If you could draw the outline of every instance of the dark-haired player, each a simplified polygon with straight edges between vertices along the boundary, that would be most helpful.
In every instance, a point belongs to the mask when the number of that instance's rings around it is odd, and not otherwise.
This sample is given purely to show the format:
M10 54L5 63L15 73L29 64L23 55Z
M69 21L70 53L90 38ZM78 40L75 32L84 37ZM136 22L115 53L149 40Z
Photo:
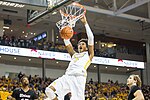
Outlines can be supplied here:
M84 94L86 81L87 73L87 69L91 63L92 59L94 55L94 37L92 32L88 24L85 15L81 20L83 23L85 27L88 39L81 39L78 43L78 53L74 51L74 50L70 41L71 40L64 40L65 45L67 50L71 57L71 60L67 69L65 75L64 75L56 80L46 88L45 92L48 98L45 100L63 100L64 96L68 93L71 92L71 100L85 100L85 98ZM56 95L57 93L57 97Z

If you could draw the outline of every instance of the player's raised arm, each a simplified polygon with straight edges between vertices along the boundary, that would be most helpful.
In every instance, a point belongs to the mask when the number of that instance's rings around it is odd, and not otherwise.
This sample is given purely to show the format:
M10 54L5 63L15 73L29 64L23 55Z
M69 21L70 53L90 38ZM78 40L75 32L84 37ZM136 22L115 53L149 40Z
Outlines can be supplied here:
M67 50L71 57L72 57L72 56L75 52L72 45L70 41L70 39L66 39L68 40L64 39L64 42Z
M84 15L81 19L82 23L85 25L87 37L88 37L88 47L90 59L91 61L94 56L94 37L93 33L90 28L87 21L85 16Z

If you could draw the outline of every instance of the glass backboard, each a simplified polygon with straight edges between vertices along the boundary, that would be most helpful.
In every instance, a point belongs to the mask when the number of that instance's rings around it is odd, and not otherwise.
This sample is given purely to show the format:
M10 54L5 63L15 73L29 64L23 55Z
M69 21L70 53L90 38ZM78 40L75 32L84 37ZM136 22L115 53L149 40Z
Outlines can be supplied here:
M46 6L45 10L29 10L31 9L27 10L27 22L29 25L33 25L41 21L47 17L48 17L47 14L54 12L54 11L59 9L64 6L71 4L71 3L77 1L81 1L79 0L47 0L47 8Z

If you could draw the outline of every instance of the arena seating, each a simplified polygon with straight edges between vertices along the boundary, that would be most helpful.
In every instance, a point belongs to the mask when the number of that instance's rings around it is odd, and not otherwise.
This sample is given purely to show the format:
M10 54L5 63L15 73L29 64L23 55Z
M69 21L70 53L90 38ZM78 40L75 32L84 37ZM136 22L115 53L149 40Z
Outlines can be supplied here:
M127 97L129 90L125 84L121 84L116 81L117 82L114 82L110 80L109 79L107 83L101 83L93 82L92 80L88 82L87 82L86 86L85 95L86 100L127 100ZM12 79L8 78L5 78L3 75L0 79L0 100L7 100L7 97L11 95L13 90L16 88L22 87L19 81L19 78ZM47 77L45 81L40 77L39 77L36 75L32 77L31 78L31 74L29 77L30 85L29 84L30 89L33 89L39 96L39 100L43 100L45 97L44 91L47 86L52 82L52 79L48 78ZM142 88L142 90L144 94L145 100L150 100L150 86L143 85Z
M37 41L39 42L32 40L26 40L22 38L18 37L18 38L13 36L9 37L10 36L3 35L3 37L0 37L0 45L8 46L17 47L26 48L30 48L40 50L52 51L59 52L65 52L65 53L67 52L64 45L60 44L55 44L51 42L49 42L45 40ZM137 55L143 55L142 51L141 49L133 48L128 48L124 46L117 45L117 47L113 48L107 47L100 50L99 49L95 49L95 56L103 57L116 58L116 53L134 54ZM74 46L75 50L77 50L77 48L78 47Z

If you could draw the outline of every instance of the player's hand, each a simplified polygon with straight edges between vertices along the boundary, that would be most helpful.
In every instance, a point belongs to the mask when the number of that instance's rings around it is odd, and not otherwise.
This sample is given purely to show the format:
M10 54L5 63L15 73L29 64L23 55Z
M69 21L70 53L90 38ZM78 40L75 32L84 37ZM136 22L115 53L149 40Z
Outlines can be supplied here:
M83 24L87 24L87 21L85 15L80 19Z

